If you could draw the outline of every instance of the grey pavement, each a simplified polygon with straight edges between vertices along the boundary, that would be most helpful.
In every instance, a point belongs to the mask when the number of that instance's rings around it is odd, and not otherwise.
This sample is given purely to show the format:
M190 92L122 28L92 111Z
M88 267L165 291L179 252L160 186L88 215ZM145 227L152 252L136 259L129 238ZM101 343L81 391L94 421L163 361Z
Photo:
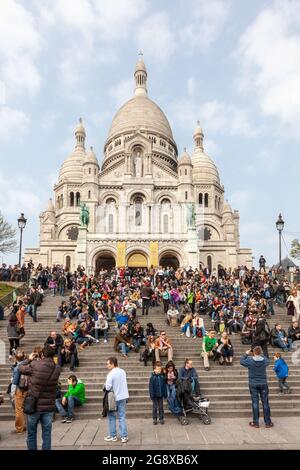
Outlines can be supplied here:
M165 425L153 426L151 419L131 419L127 421L129 434L129 440L127 444L115 443L106 443L103 439L107 432L107 423L106 419L81 420L75 421L71 424L62 424L59 419L53 423L52 438L52 450L66 450L70 449L81 450L151 450L188 450L192 449L199 450L247 450L252 449L261 450L300 450L300 417L275 418L274 423L274 428L266 429L263 425L258 429L249 428L248 419L240 418L214 419L211 425L205 425L196 419L192 418L189 426L182 426L175 418L167 417ZM17 450L26 449L26 433L19 435L13 434L14 422L10 421L0 423L1 438L0 443L0 450ZM39 429L38 443L41 444L41 434Z

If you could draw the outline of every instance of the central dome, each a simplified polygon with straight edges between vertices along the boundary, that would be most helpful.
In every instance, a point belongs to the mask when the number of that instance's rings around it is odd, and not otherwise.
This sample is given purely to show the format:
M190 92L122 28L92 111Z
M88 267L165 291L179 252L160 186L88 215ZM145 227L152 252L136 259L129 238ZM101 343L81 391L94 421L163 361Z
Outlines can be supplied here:
M169 123L165 115L158 105L148 98L147 94L143 95L143 94L135 96L124 104L117 112L113 119L109 133L108 140L114 136L121 133L128 132L142 128L154 132L158 133L173 141L173 134Z

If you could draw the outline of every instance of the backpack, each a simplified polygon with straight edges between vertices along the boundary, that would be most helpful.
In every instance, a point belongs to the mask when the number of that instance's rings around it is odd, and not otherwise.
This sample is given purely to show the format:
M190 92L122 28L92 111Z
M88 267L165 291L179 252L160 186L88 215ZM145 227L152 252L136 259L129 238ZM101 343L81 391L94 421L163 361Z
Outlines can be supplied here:
M23 391L28 391L28 376L21 374L19 379L18 388Z
M270 291L268 290L266 290L265 293L265 299L270 299L271 297Z

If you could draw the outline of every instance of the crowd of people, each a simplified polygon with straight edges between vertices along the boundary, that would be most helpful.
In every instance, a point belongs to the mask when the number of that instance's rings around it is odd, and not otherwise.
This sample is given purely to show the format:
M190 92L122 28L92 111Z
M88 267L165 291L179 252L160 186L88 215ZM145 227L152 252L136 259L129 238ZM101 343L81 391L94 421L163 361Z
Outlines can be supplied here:
M153 402L153 423L164 422L162 400L174 394L178 373L173 361L176 347L169 338L166 330L157 328L151 314L151 307L160 307L165 314L166 326L178 328L181 334L195 341L195 347L202 356L204 371L210 371L211 361L223 366L232 366L234 359L233 335L238 335L242 344L249 346L249 354L255 351L269 362L268 345L279 348L284 352L291 350L294 342L300 340L299 316L300 312L300 285L290 285L286 280L281 281L265 270L265 264L261 264L259 271L240 267L234 270L221 268L214 274L210 270L162 268L148 270L123 268L108 271L102 270L96 275L87 275L83 266L72 273L60 266L47 267L30 265L30 286L27 293L15 300L8 318L8 337L10 345L10 357L14 362L13 396L16 400L16 431L23 432L26 423L17 417L26 396L26 390L20 386L18 381L24 374L16 374L26 362L37 358L27 358L21 350L20 342L25 335L25 316L29 314L34 322L39 321L38 309L47 293L52 296L62 296L56 315L57 328L60 332L52 331L45 340L44 348L39 348L33 353L39 358L51 356L59 368L69 364L71 372L68 383L72 390L82 390L82 385L73 373L79 362L79 352L91 346L97 347L103 337L103 343L110 342L115 351L125 358L136 352L146 368L150 361L153 367L148 391ZM73 421L74 406L83 404L86 398L82 396L74 398L71 394L56 398L56 407L65 421ZM287 333L278 322L273 328L269 328L268 319L275 315L274 305L286 306L291 323ZM286 377L279 377L285 367L283 359L279 353L275 360L274 370L278 376L280 391L290 390L286 384ZM191 376L189 370L193 368L193 375L189 378L194 381L195 394L201 396L198 378L189 358L179 373ZM147 317L145 327L140 323L143 316ZM162 361L166 357L167 365L163 368ZM108 437L115 437L112 431ZM201 346L196 340L201 339ZM112 369L116 367L112 361Z

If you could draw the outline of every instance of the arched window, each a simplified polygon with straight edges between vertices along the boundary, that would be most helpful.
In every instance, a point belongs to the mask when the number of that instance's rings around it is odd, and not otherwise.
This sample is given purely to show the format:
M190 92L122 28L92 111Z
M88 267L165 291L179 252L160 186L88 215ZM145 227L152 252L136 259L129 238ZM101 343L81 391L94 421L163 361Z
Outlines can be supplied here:
M89 174L91 174L91 168L89 166Z
M78 192L76 192L76 206L80 206L80 193Z
M185 195L185 200L189 199L188 198L188 192L186 190Z
M164 214L163 219L163 233L168 233L169 231L169 216L166 214Z
M170 205L171 203L170 199L166 198L163 198L161 201L161 205Z
M204 199L204 203L205 207L208 207L208 199L209 201L208 197L208 193L205 193Z
M198 200L200 205L204 204L203 203L203 194L201 193L199 193Z
M215 196L215 209L217 209L217 196Z
M209 269L210 274L212 271L212 258L209 254L209 256L207 256L207 266Z
M88 194L88 199L92 198L91 197L91 191L89 189Z
M218 210L220 210L221 206L221 199L219 196L218 201Z
M187 175L187 169L185 169L185 175Z
M74 194L72 191L70 194L70 206L74 206Z
M141 226L142 224L142 206L143 200L140 196L136 196L134 200L134 206L135 222L135 226Z
M71 258L68 254L68 256L66 256L66 262L65 260L66 264L66 270L67 270L69 271L71 267Z
M112 205L116 204L116 200L113 198L111 197L107 199L106 202L107 205Z
M109 214L108 221L108 231L109 233L113 233L114 229L114 221L113 214Z

